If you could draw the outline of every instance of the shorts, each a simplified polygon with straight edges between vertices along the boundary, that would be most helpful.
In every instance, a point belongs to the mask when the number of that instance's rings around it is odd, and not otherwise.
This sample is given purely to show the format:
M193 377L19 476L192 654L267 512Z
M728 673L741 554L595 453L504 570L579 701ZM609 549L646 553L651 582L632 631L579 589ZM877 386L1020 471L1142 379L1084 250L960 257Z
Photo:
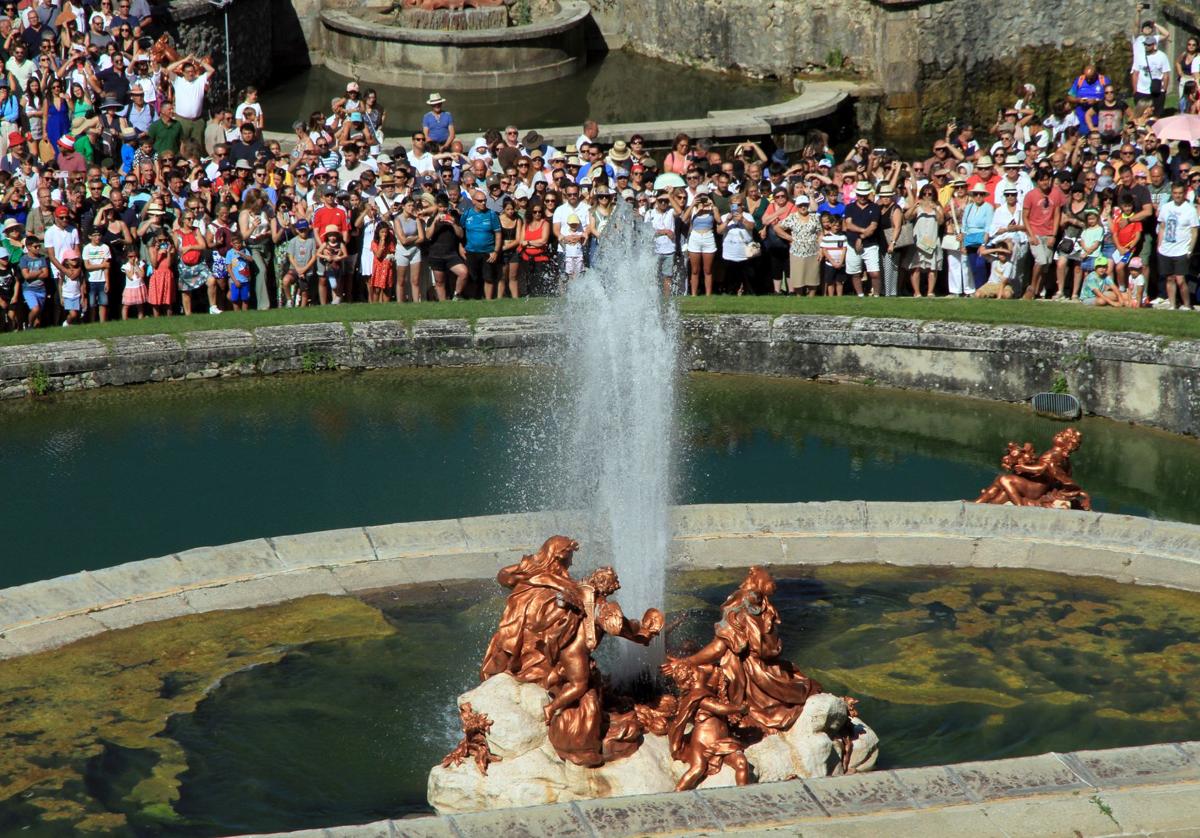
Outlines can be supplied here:
M584 265L582 255L573 255L564 257L564 272L569 275L575 275L582 272Z
M846 275L853 276L863 273L865 269L869 273L876 273L880 272L879 249L879 245L864 246L861 255L852 247L848 247L846 251L845 269Z
M65 311L81 311L81 297L68 297L64 296L62 299L62 306Z
M230 282L228 294L231 302L250 302L250 294L249 283L239 285L234 282Z
M688 236L686 248L689 253L715 253L717 248L714 234L710 231L693 231Z
M194 265L188 265L180 264L177 285L179 291L186 292L197 290L206 285L210 274L208 266L202 261Z
M975 296L982 298L996 299L1003 298L1011 298L1013 295L1012 286L1006 283L989 281L980 286L976 291Z
M94 282L88 281L88 295L89 305L93 307L100 306L107 306L109 301L103 282Z
M1089 272L1093 270L1095 265L1095 257L1089 256L1081 260L1080 265L1081 269L1086 272Z
M304 293L311 291L316 284L316 272L311 272L301 275L292 272L296 279L296 284L299 290Z
M436 257L432 256L426 257L431 270L437 272L445 272L450 270L459 265L464 265L462 258L456 254L448 257Z
M657 275L661 278L672 278L674 275L676 258L674 253L669 254L656 254Z
M1036 265L1047 266L1052 264L1056 255L1053 246L1053 237L1045 237L1039 236L1030 239L1029 243L1030 251Z
M1080 299L1080 303L1084 305L1088 305L1093 306L1097 305L1097 298L1095 297L1084 299Z
M1161 277L1178 276L1187 276L1190 256L1186 255L1182 256L1166 256L1160 253L1157 256L1158 273Z
M421 252L419 246L414 245L409 247L398 247L394 254L395 258L395 264L399 267L403 267L420 264L421 260Z
M27 287L22 287L22 296L25 302L26 306L32 310L42 307L46 299L46 292L44 287L40 289Z

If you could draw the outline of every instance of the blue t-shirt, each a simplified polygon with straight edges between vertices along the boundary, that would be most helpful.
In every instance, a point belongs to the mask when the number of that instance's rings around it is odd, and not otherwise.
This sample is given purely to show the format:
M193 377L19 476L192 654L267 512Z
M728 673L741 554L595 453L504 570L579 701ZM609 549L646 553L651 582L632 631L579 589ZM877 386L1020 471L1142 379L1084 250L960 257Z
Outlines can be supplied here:
M250 257L246 250L239 251L231 248L225 256L230 279L240 286L249 284L251 280Z
M49 267L47 257L41 256L34 258L27 254L22 256L18 264L25 281L26 286L35 289L39 289L44 288L44 279L29 279L30 272L37 272Z
M824 201L819 204L817 209L818 215L828 214L835 217L844 217L846 206L840 202L834 204Z
M443 110L440 117L431 111L426 113L422 120L422 126L429 141L441 144L446 142L449 137L449 128L453 122L453 118L450 112Z
M1104 98L1104 89L1109 83L1106 77L1102 74L1097 74L1096 80L1088 83L1083 75L1078 76L1068 91L1068 95L1075 98L1101 100ZM1087 110L1086 106L1076 106L1076 113L1079 123L1079 135L1086 135L1088 131L1085 115Z
M490 210L477 211L474 207L470 207L463 212L460 222L465 232L465 248L468 252L481 253L489 253L495 250L495 234L501 227L497 213Z

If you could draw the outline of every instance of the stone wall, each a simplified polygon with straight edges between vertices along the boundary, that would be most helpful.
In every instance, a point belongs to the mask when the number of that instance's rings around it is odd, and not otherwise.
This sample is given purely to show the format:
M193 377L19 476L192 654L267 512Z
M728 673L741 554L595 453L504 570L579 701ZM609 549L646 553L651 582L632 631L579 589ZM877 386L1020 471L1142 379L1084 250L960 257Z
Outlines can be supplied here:
M1009 104L1018 83L1031 82L1050 100L1064 92L1085 61L1096 55L1107 62L1110 73L1124 79L1130 69L1127 30L1132 29L1132 5L1124 0L1062 0L1049 6L1037 0L972 0L897 2L890 0L847 0L841 3L810 0L591 0L597 21L636 50L686 64L785 78L804 72L851 72L884 87L884 104L879 116L886 130L911 133L938 126L949 116L989 118L1001 102Z
M785 315L730 315L684 318L684 356L693 370L849 380L1014 402L1051 389L1061 376L1088 413L1194 435L1200 434L1200 341L1174 341L1150 335L892 319ZM548 316L464 320L374 321L195 331L180 334L57 342L0 348L0 398L20 398L35 392L85 389L120 384L338 368L356 369L405 366L543 364L557 342L557 321Z

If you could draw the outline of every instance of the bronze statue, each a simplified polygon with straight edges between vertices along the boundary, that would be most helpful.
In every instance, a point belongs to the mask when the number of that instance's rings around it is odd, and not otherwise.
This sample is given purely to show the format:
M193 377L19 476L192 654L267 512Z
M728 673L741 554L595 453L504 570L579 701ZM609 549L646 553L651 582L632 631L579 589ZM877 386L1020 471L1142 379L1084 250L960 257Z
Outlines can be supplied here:
M717 691L725 684L713 667L699 667L681 659L664 665L664 670L670 675L680 692L675 713L668 727L668 739L672 758L688 764L688 768L676 785L676 792L695 789L705 777L716 774L724 764L733 768L738 786L751 782L750 768L741 742L732 735L727 719L743 718L750 708L744 703L737 705L722 701Z
M601 567L579 583L568 572L579 543L563 536L552 536L539 551L500 571L496 581L511 590L498 629L490 641L481 669L481 681L505 671L520 681L535 683L547 690L551 699L544 709L549 739L559 756L578 765L595 766L631 753L640 745L642 732L633 710L619 713L605 706L602 678L590 654L607 633L647 646L663 627L663 614L657 609L647 609L641 621L627 619L617 604L607 599L619 589L619 580L612 568Z
M823 691L820 684L799 671L788 661L781 658L782 644L777 632L780 616L770 600L776 589L773 577L762 567L752 567L741 585L730 595L722 606L722 618L715 626L715 637L707 646L684 659L668 661L661 669L669 676L680 663L695 666L715 666L722 682L722 693L731 705L747 707L745 714L730 721L748 733L769 734L789 729L799 716L808 697Z
M480 773L486 776L490 763L502 761L500 757L494 756L490 751L486 738L493 724L486 714L474 712L471 703L467 702L460 706L460 717L464 734L462 742L442 760L442 767L460 766L465 760L473 758Z
M983 504L1006 504L1055 508L1091 510L1090 496L1074 481L1071 472L1070 455L1080 448L1082 434L1074 428L1067 428L1054 435L1052 447L1039 457L1028 441L1022 447L1011 441L1001 463L1007 473L997 476L991 485L984 489L975 502Z

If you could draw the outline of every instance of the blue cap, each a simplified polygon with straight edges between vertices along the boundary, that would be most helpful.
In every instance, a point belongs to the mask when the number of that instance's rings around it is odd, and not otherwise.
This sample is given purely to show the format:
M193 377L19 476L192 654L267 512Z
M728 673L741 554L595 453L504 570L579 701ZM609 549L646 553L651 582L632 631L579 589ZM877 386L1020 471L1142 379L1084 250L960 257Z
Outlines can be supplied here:
M310 225L308 221L304 219L300 219L295 222L295 228L297 231L301 231L309 229Z

